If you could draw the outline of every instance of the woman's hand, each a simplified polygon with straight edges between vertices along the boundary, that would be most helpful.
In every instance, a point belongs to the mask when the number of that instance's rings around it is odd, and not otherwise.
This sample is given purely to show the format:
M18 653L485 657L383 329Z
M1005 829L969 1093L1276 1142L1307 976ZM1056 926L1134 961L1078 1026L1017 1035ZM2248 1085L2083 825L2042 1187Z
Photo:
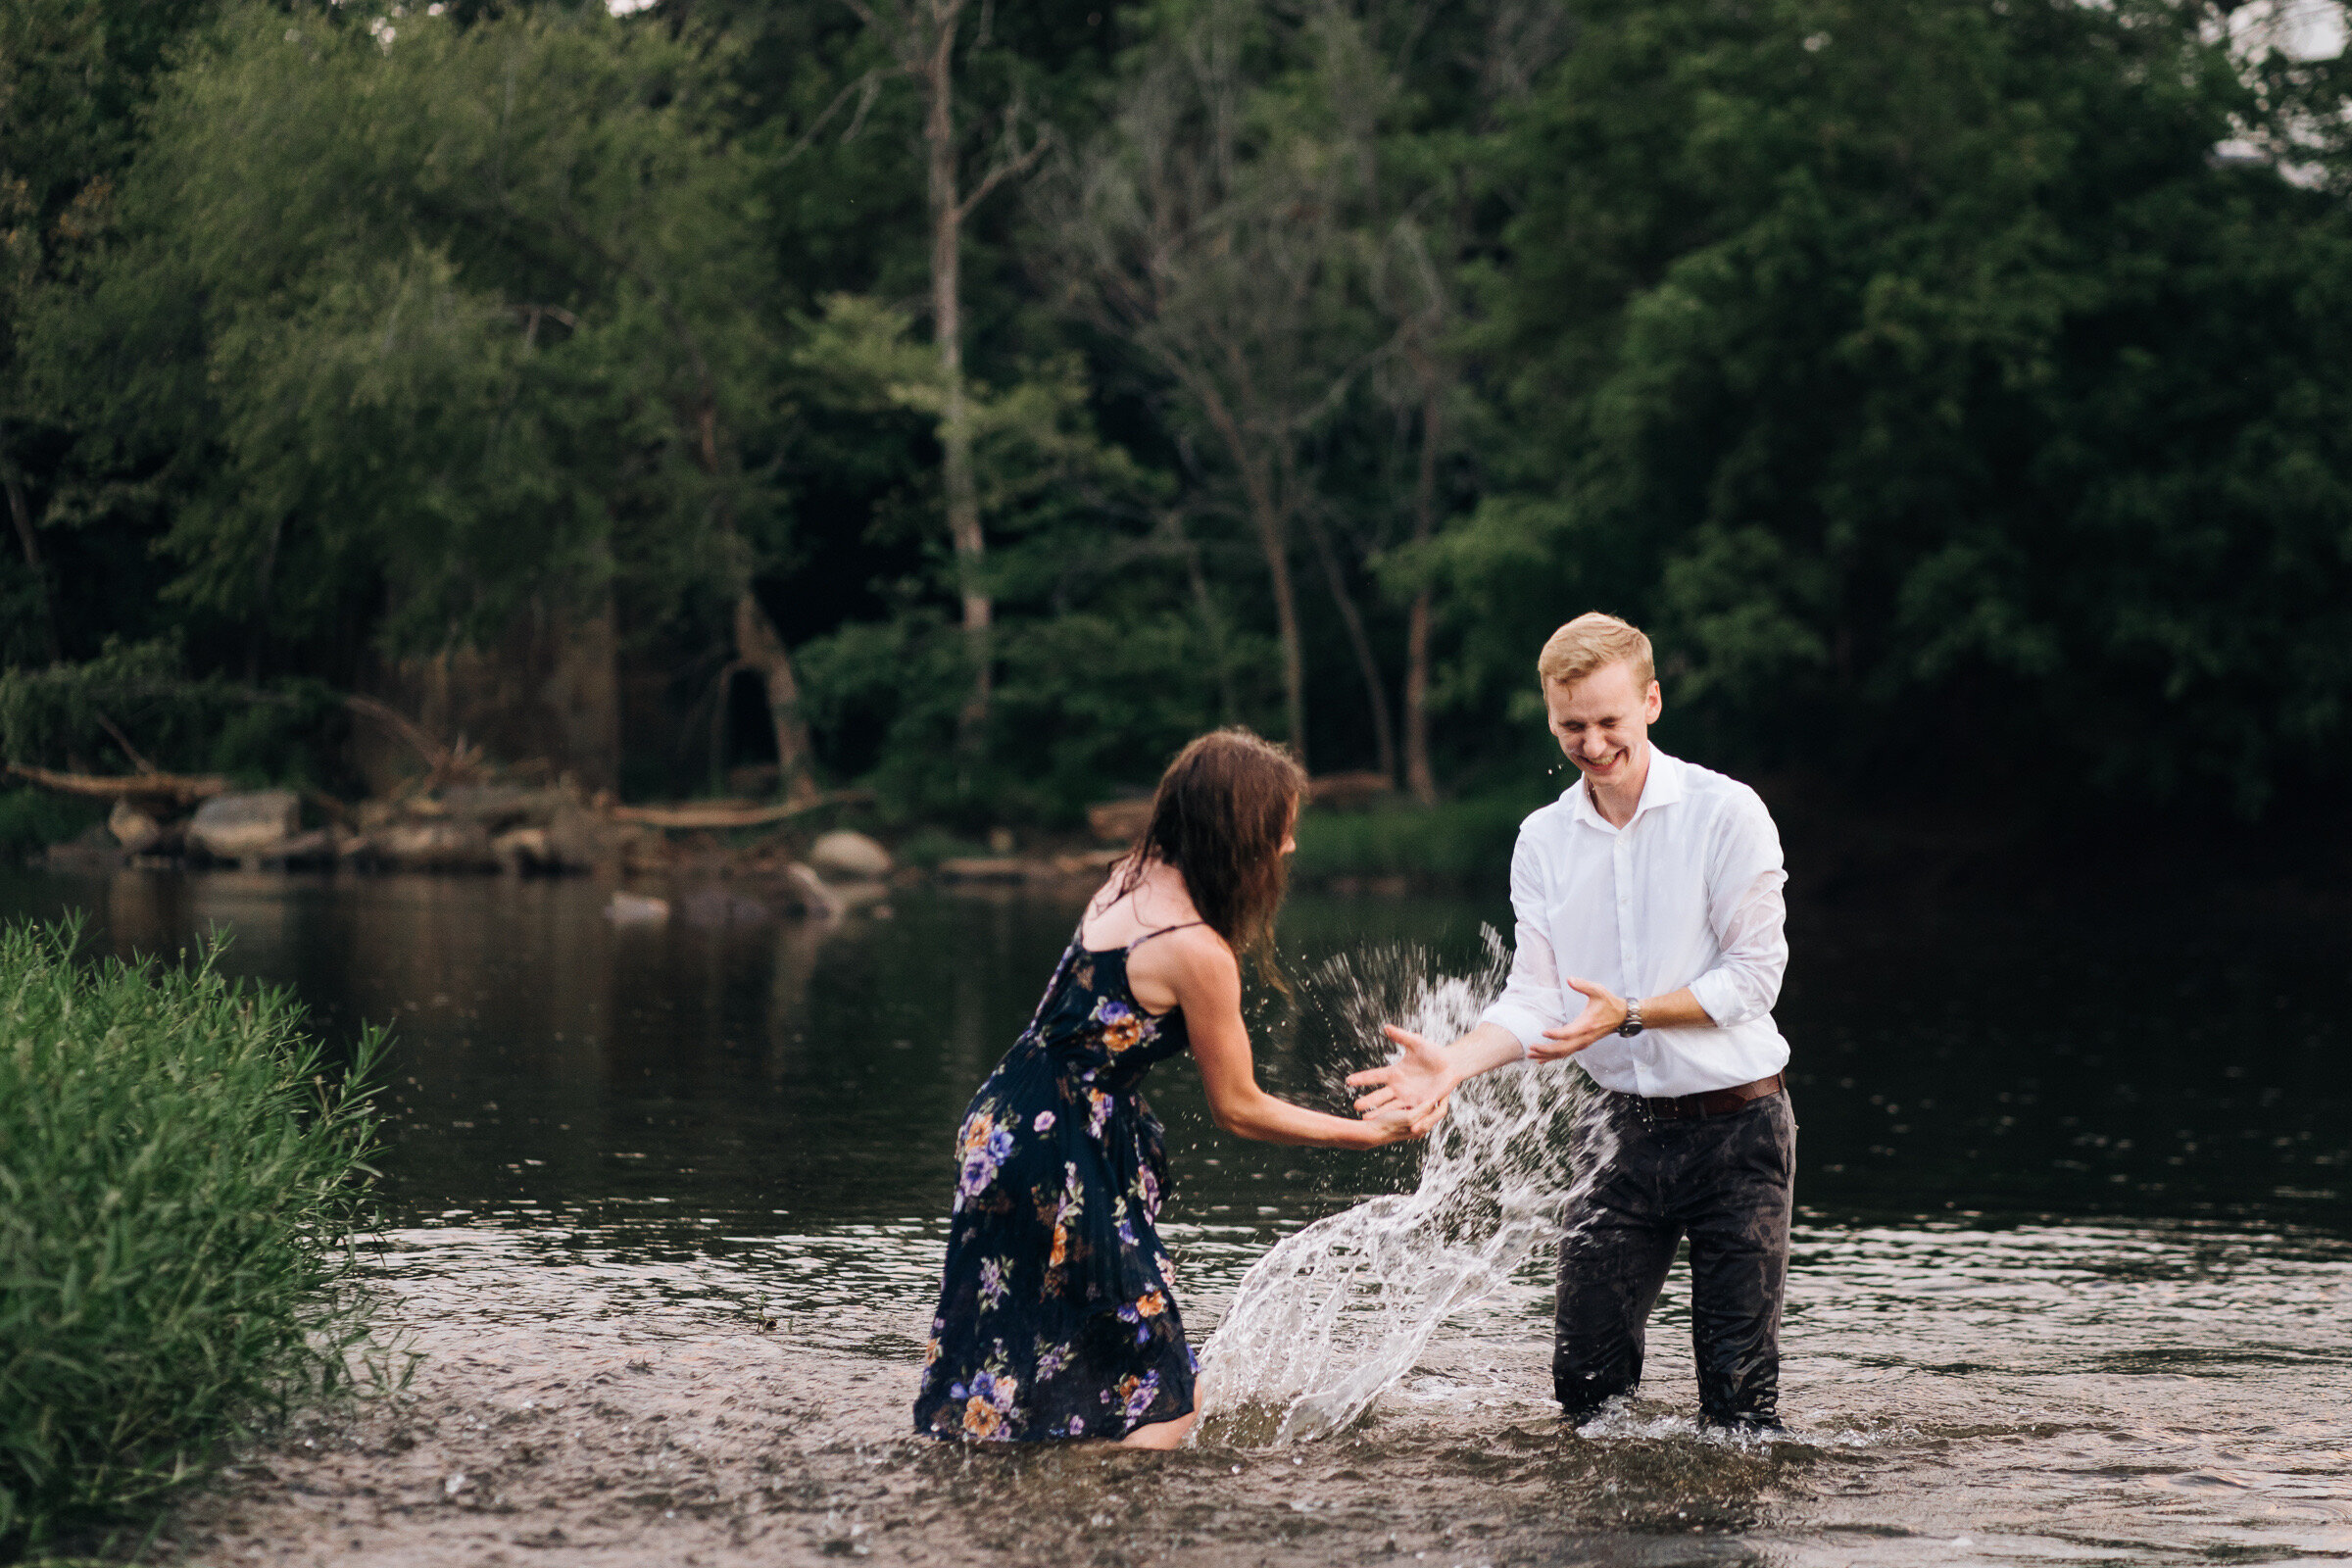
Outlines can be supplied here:
M1383 1110L1366 1113L1358 1124L1364 1137L1359 1147L1366 1150L1380 1148L1396 1143L1422 1139L1443 1113L1446 1102L1441 1101L1418 1116L1395 1106Z
M1369 1091L1355 1102L1355 1108L1369 1120L1400 1114L1414 1137L1424 1133L1444 1114L1446 1101L1455 1083L1452 1061L1446 1051L1422 1036L1394 1026L1384 1026L1384 1032L1399 1049L1399 1054L1389 1064L1353 1074L1347 1079L1348 1086Z

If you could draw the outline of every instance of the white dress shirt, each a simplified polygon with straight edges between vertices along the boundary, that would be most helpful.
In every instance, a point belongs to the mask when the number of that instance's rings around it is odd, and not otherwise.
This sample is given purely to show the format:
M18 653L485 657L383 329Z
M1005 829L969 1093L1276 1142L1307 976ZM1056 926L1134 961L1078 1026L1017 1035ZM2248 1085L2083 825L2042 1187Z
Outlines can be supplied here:
M1509 1031L1526 1047L1581 1012L1586 1001L1562 976L1597 982L1628 1001L1654 998L1689 986L1713 1027L1649 1028L1631 1038L1609 1035L1573 1056L1602 1088L1646 1097L1675 1097L1748 1083L1782 1070L1790 1054L1771 1015L1787 964L1783 855L1776 828L1756 792L1737 781L1652 749L1642 794L1634 816L1620 829L1601 817L1581 778L1557 800L1524 819L1509 878L1517 931L1513 965L1504 993L1481 1017Z

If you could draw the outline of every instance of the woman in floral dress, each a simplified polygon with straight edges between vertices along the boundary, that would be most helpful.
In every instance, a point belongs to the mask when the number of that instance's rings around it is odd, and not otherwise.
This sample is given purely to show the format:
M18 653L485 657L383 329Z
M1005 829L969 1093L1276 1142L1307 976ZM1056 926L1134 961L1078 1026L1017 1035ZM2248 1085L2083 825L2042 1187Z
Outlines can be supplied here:
M1169 1185L1161 1130L1138 1093L1151 1064L1191 1049L1218 1126L1238 1136L1285 1144L1367 1149L1422 1134L1441 1106L1414 1123L1393 1114L1358 1120L1312 1111L1266 1095L1256 1083L1241 1004L1240 956L1252 955L1270 977L1270 934L1306 776L1284 752L1243 729L1223 729L1193 741L1170 765L1158 786L1149 826L1089 906L1027 1029L976 1094L963 1122L943 1286L913 1417L918 1433L971 1441L1117 1440L1137 1446L1173 1447L1193 1426L1196 1364L1171 1291L1172 1269L1153 1225Z

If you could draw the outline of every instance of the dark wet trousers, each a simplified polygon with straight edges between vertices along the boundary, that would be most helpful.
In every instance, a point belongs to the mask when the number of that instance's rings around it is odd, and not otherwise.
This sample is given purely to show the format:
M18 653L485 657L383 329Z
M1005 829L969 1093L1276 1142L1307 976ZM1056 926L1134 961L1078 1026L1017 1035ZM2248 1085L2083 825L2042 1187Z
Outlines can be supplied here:
M1567 1418L1582 1421L1608 1398L1634 1391L1642 1373L1646 1322L1683 1238L1690 1241L1692 1334L1702 1418L1714 1424L1777 1428L1778 1343L1788 1253L1795 1124L1786 1092L1755 1101L1729 1114L1686 1120L1652 1118L1638 1098L1602 1092L1578 1120L1579 1162L1590 1161L1571 1195L1559 1255L1553 1370L1555 1393Z

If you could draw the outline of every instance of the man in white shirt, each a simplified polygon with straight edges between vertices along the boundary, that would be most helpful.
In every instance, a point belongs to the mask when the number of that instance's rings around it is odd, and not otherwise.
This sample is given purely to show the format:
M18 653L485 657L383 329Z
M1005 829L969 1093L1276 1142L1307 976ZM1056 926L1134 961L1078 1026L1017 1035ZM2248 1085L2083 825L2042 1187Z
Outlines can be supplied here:
M1446 1094L1469 1077L1525 1057L1547 1062L1575 1054L1598 1089L1577 1124L1579 1171L1561 1239L1553 1372L1563 1413L1579 1422L1640 1383L1646 1322L1682 1238L1690 1243L1693 1342L1703 1418L1718 1424L1777 1428L1778 1335L1788 1257L1795 1127L1782 1074L1790 1053L1770 1016L1787 963L1782 848L1766 807L1748 786L1656 751L1646 737L1662 707L1648 639L1616 617L1588 612L1554 632L1538 661L1549 727L1581 777L1566 793L1523 822L1510 870L1517 945L1507 989L1472 1031L1446 1047L1391 1027L1401 1054L1393 1064L1353 1076L1367 1113L1401 1105L1434 1121Z

